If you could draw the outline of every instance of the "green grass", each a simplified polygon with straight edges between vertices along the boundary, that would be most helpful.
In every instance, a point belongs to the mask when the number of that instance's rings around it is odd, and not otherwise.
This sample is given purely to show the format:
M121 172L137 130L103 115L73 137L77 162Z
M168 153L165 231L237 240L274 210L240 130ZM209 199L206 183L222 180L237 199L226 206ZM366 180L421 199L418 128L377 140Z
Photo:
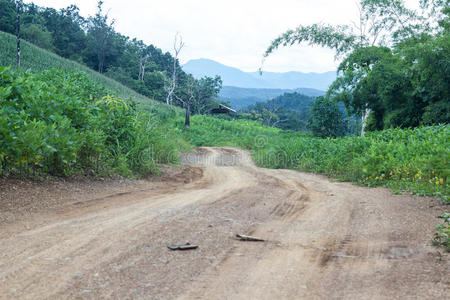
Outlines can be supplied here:
M277 139L281 136L290 133L281 129L264 126L259 122L250 120L225 120L210 116L202 115L194 115L191 120L191 131L184 132L184 136L193 146L223 146L238 147L246 149L254 149L266 145L270 140ZM184 119L178 118L176 126L181 129L184 124Z
M25 70L29 69L33 72L39 72L53 68L65 71L82 71L86 73L89 79L101 85L110 91L125 99L131 98L144 106L147 111L155 112L159 114L164 115L175 113L179 113L180 109L168 107L167 105L148 98L114 80L95 71L81 64L61 57L55 54L22 40L21 43L21 69ZM10 34L0 31L0 66L5 66L16 67L16 37Z

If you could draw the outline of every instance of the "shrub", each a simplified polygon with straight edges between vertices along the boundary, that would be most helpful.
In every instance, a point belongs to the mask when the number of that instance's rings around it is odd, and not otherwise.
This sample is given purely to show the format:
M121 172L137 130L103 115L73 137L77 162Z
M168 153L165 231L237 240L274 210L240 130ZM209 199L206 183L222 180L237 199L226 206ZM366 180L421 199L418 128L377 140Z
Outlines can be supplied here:
M89 80L86 75L80 72L66 72L55 70L44 71L36 74L16 71L2 67L0 71L0 153L1 171L4 176L13 175L27 176L48 174L59 176L66 176L76 173L99 174L105 175L115 173L128 177L133 174L146 175L156 172L158 163L172 163L178 160L179 143L171 130L159 126L158 121L151 113L138 111L133 100L124 100L114 95L109 95L106 90Z

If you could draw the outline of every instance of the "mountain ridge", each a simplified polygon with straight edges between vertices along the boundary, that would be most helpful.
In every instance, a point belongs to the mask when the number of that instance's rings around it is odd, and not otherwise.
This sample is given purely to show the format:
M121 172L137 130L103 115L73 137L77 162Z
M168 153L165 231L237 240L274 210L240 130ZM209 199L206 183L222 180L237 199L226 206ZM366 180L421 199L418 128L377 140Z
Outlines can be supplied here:
M242 88L254 88L285 89L310 88L323 91L328 89L328 86L336 79L336 72L332 71L323 73L317 73L313 72L305 73L295 71L283 72L261 72L246 72L239 69L225 65L210 59L200 58L202 59L194 59L189 61L183 65L183 70L192 74L196 79L205 76L213 77L219 75L222 79L224 86L232 86Z

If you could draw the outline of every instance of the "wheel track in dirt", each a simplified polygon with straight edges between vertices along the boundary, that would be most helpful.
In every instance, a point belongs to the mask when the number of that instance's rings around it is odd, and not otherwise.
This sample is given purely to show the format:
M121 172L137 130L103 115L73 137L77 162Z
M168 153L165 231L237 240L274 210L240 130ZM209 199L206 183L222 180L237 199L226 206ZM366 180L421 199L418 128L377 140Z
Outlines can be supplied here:
M434 222L433 212L421 211L417 202L426 200L404 196L392 196L387 190L356 187L346 183L331 183L324 177L285 170L270 170L257 168L251 161L247 152L230 148L202 148L195 154L187 154L183 161L203 170L202 176L197 180L173 188L150 191L124 192L108 197L114 205L102 207L71 208L64 212L51 216L47 222L34 222L29 230L17 230L14 224L7 224L0 234L0 279L2 299L91 298L177 298L229 299L318 298L392 298L411 297L428 298L446 294L449 263L447 257L440 261L435 258L435 250L426 243ZM187 253L171 253L164 247L171 241L185 242L187 238L196 240L200 245L200 250ZM265 237L266 243L243 243L231 238L236 232ZM402 221L402 216L410 219L410 223Z

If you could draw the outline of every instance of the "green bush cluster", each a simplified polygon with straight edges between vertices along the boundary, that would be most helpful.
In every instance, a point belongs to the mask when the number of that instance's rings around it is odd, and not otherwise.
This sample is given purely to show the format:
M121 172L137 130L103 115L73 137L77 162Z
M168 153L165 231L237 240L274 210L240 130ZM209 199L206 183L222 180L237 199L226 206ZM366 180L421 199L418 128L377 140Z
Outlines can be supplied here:
M156 172L158 163L177 162L179 147L176 133L159 125L158 121L151 113L136 109L136 103L131 100L125 100L113 95L109 95L104 88L89 80L85 74L80 72L66 72L54 69L34 74L27 72L13 71L9 68L0 67L0 171L3 176L20 175L18 176L45 175L66 176L76 173L108 175L114 173L130 177L133 173L144 175Z
M335 139L323 139L306 137L279 141L260 151L255 157L260 165L273 168L290 168L322 173L342 179L353 181L370 186L387 186L397 191L411 191L418 194L442 196L444 200L448 202L447 180L449 173L450 125L423 127L412 129L392 129L370 133L363 137L352 136Z

